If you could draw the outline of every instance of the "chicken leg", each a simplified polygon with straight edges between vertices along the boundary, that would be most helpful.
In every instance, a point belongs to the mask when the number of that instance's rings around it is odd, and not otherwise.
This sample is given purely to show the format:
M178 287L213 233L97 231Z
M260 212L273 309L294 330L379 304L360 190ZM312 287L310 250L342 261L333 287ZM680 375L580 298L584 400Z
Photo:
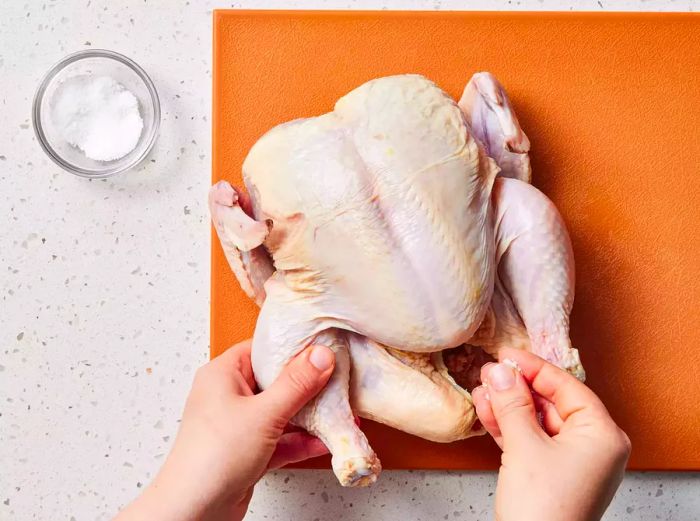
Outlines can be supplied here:
M530 185L531 172L528 152L531 144L520 126L505 90L492 74L485 72L474 75L465 88L459 104L474 136L501 168L492 193L492 202L495 209L497 270L491 304L484 320L468 344L481 347L492 355L505 346L528 349L567 370L582 380L586 377L577 350L572 348L569 336L569 318L574 298L574 265L572 248L564 222L552 202L538 190Z
M325 329L326 323L316 318L318 314L313 299L300 303L295 293L288 288L280 275L276 274L266 282L265 288L267 296L262 306L253 340L252 367L258 386L263 389L270 385L287 362L305 347L316 342L328 346L335 352L336 360L335 370L327 386L292 419L292 423L301 427L322 440L332 454L332 467L341 484L345 486L367 486L375 481L381 469L380 462L364 435L355 422L349 401L350 362L346 337L344 332L333 328Z
M535 187L515 179L498 178L495 183L493 195L496 217L497 288L491 308L494 312L495 324L491 338L481 330L470 342L493 352L502 346L525 347L543 358L568 371L581 380L586 378L577 350L572 348L569 336L569 315L573 305L575 280L573 252L565 224L553 203Z
M315 342L328 346L336 353L335 369L326 387L292 419L292 423L319 437L327 446L333 455L332 466L341 484L348 486L365 486L375 481L381 469L380 462L355 422L349 402L350 361L345 333L336 329L317 330L320 326L302 312L304 307L286 305L285 298L290 298L285 284L273 276L274 266L262 243L268 232L268 226L251 218L245 210L251 211L247 197L222 180L210 189L209 201L212 219L226 257L242 288L262 308L255 335L252 364L258 386L263 389L270 385L287 362L307 345ZM288 346L293 346L294 350L290 353Z
M450 442L483 433L478 429L474 429L476 417L469 393L457 385L448 373L442 361L441 353L415 353L388 348L358 334L348 333L348 338L352 363L351 386L351 403L359 416L377 421L435 442Z

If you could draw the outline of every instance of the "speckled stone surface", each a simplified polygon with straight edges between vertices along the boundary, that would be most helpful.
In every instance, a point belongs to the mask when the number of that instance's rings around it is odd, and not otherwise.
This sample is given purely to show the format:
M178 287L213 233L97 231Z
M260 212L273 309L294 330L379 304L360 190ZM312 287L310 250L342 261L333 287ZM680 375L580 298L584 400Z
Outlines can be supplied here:
M212 7L474 9L697 10L696 1L469 1L256 1L224 3L157 0L109 1L5 1L0 4L0 210L5 222L0 231L0 520L61 519L74 521L108 519L138 493L158 469L176 434L181 408L196 367L206 361L208 352L209 230L206 201L210 172L211 11ZM106 181L89 181L64 173L45 157L33 135L30 118L31 98L40 79L51 64L70 52L91 47L109 48L132 57L149 72L160 94L163 112L160 138L149 161L133 172ZM280 471L265 477L257 488L248 518L254 520L386 519L391 520L490 519L495 482L494 473L385 472L376 486L361 490L340 489L330 471ZM697 474L642 473L628 475L605 519L700 520L700 478Z

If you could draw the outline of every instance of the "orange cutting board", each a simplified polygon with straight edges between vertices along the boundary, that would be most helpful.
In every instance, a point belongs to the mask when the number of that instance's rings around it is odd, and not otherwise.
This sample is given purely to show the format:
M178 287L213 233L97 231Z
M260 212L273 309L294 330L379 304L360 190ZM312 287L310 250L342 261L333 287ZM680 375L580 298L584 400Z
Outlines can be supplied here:
M571 233L577 266L577 283L571 335L589 375L587 383L600 395L633 443L631 469L700 469L700 245L700 17L690 14L490 13L214 11L213 122L213 181L224 179L241 186L241 163L250 147L269 128L284 121L328 112L339 97L371 78L402 73L423 73L457 99L472 73L488 69L505 84L532 145L533 181L558 205ZM362 426L386 468L490 469L499 466L499 451L486 436L448 445L431 443L365 420ZM258 309L239 288L214 235L212 251L211 356L252 334ZM317 459L302 466L329 467L328 459Z

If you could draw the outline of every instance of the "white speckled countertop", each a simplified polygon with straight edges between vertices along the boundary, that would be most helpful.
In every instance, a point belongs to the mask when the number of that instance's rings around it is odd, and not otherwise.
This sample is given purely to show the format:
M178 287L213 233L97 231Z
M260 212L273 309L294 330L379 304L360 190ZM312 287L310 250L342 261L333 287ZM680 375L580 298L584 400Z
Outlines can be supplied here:
M208 358L209 226L205 200L210 176L211 9L216 6L241 8L318 8L602 10L697 10L697 1L587 1L511 0L459 2L446 0L324 1L250 1L228 4L200 1L11 0L0 4L0 214L6 219L0 235L0 520L59 519L77 521L109 518L150 480L171 445L194 370ZM119 51L133 58L149 72L160 93L163 113L160 137L150 161L137 170L109 180L90 181L62 172L41 152L31 128L30 109L34 89L49 66L68 53L91 46ZM249 520L398 519L490 519L496 475L482 472L385 472L376 487L359 490L340 489L330 471L279 471L266 477L256 489ZM637 473L628 475L605 519L700 520L700 478L699 474Z

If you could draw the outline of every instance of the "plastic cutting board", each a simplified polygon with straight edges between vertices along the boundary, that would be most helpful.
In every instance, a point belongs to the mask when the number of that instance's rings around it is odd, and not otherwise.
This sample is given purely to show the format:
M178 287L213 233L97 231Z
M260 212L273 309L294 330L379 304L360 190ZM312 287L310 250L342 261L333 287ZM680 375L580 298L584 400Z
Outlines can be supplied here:
M700 75L700 17L692 14L491 13L214 11L213 180L226 179L240 186L240 166L249 148L269 128L287 120L328 112L339 97L371 78L400 73L423 73L457 99L473 71L491 70L507 88L522 125L532 142L533 183L553 200L563 215L573 240L577 269L577 283L571 335L588 373L588 384L600 395L633 442L631 469L700 469ZM499 466L499 451L486 436L447 445L431 443L365 420L362 426L386 468L489 469ZM224 258L217 238L212 247L211 356L252 335L258 308L242 293ZM323 457L303 464L309 467L330 467Z

